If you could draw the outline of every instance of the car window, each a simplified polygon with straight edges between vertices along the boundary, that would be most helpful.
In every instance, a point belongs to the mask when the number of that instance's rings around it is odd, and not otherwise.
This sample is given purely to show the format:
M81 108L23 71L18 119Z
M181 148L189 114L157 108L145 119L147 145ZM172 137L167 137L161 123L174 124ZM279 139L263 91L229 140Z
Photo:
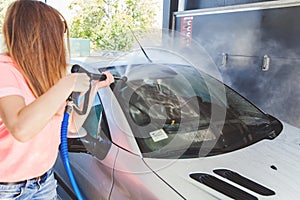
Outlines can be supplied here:
M86 130L87 134L82 140L84 144L89 144L85 146L91 154L95 156L99 159L104 159L109 150L111 146L111 140L110 133L108 125L103 107L101 101L100 96L97 94L94 101L93 105L82 127Z
M204 156L216 155L236 150L250 145L264 139L272 139L278 135L281 131L281 124L278 120L267 115L260 110L236 92L218 80L190 66L180 65L162 65L156 66L152 64L151 66L140 65L132 66L127 72L127 81L123 80L116 85L114 92L125 114L132 129L138 144L145 157L158 158L172 158L176 157L185 158L190 158ZM146 73L148 69L152 73Z

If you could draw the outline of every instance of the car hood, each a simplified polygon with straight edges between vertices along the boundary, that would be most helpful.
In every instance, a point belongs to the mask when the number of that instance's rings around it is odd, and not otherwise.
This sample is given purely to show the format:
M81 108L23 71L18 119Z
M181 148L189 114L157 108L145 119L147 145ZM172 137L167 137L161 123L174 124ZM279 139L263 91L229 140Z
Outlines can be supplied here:
M146 158L144 159L148 166L171 187L187 199L199 199L202 195L206 197L209 196L213 199L227 199L231 198L246 199L300 199L298 187L300 184L300 130L283 122L283 129L281 134L273 140L266 140L266 139L242 149L220 155L194 159L179 159L175 160L167 159L154 159Z

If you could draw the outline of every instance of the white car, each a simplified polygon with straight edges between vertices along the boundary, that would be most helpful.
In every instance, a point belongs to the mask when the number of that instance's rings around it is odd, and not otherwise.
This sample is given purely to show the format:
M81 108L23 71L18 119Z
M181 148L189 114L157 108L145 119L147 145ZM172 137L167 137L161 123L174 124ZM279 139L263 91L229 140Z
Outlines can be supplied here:
M293 200L300 199L299 187L300 183L300 130L280 121L274 117L263 112L237 93L218 80L192 66L179 64L145 62L139 64L117 65L95 68L96 64L87 70L96 73L108 70L117 78L111 88L100 89L88 117L83 126L87 133L85 137L69 139L69 152L72 169L80 189L85 199L95 200L100 199L196 199L284 199ZM56 162L54 170L59 185L58 189L59 195L62 199L76 199L60 158Z

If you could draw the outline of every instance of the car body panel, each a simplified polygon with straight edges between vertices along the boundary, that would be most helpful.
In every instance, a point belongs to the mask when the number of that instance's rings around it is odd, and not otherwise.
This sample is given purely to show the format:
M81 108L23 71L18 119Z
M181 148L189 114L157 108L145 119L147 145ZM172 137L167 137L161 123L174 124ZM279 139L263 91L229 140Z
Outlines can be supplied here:
M188 199L196 199L200 190L204 190L217 198L224 199L232 199L227 196L222 194L207 186L196 181L189 176L193 173L203 173L210 174L235 186L261 199L298 199L299 191L298 187L300 184L300 131L296 128L284 123L284 130L278 137L273 140L264 140L239 150L219 155L202 158L192 159L181 159L168 161L168 160L151 159L145 158L145 162L161 177L179 192ZM275 192L276 195L264 196L251 191L220 176L212 171L216 169L228 169L244 176L251 180L267 187Z
M155 174L146 164L141 157L136 155L132 154L125 150L120 148L118 154L115 165L114 169L114 187L110 199L166 199L181 199L183 198L168 185Z
M112 90L108 88L103 88L98 91L104 109L111 140L107 147L107 152L101 155L101 148L108 144L102 142L101 138L95 138L90 140L82 139L86 143L82 145L83 151L79 151L71 145L69 149L72 169L81 191L86 199L182 199L232 199L231 197L192 178L193 174L203 173L214 177L249 194L255 199L299 199L297 188L300 183L300 130L283 122L283 130L274 137L261 139L250 144L228 152L204 157L192 158L146 158L140 149L134 134L134 130L122 108L119 101ZM233 171L255 182L262 185L276 193L271 195L262 195L223 177L216 173L216 169L224 169ZM72 189L59 157L54 168L56 175L60 180L66 191ZM234 133L231 138L236 139ZM98 71L93 68L92 72ZM140 78L136 74L134 77ZM233 133L228 130L228 134Z
M95 157L89 154L85 153L69 153L70 161L73 173L75 177L77 183L85 199L107 199L113 184L113 167L118 148L114 146L110 150L105 159L100 161ZM63 165L61 158L59 157L54 167L55 168L56 176L60 176L69 189L73 188L72 187L65 171ZM96 173L89 173L91 172L98 172ZM72 151L72 149L69 150Z
M112 91L109 89L102 89L98 91L103 100L104 99L108 98L108 101L104 100L102 102L104 108L110 111L106 113L106 115L109 126L111 131L111 135L112 141L122 148L126 149L135 154L141 156L141 153L133 135L132 131L120 106Z

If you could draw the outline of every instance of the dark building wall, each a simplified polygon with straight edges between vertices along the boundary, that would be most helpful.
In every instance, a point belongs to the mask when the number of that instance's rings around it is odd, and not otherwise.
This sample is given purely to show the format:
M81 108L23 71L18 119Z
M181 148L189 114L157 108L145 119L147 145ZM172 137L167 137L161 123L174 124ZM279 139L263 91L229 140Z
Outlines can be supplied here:
M256 3L261 2L272 1L274 0L186 0L185 3L185 10L191 10L196 9L209 8L225 6L237 5L241 4Z
M167 29L172 29L172 27L173 13L178 11L178 0L163 0L163 19L162 28Z
M300 32L299 20L300 16L300 5L296 6L257 10L198 15L193 16L192 29L192 39L201 44L207 51L218 67L226 84L227 84L247 98L261 109L287 122L300 128L300 88L299 84L300 78L300 42L299 38ZM271 58L269 70L265 71L262 68L264 55L268 55ZM181 31L181 27L182 17L176 17L176 30ZM226 65L222 66L223 56L224 52L228 55Z
M272 1L277 1L275 0L183 0L185 1L184 10L191 10L198 9L211 8L218 7L235 5L253 3L263 2ZM167 29L172 29L173 19L173 13L178 11L179 0L163 0L163 19L162 28Z

